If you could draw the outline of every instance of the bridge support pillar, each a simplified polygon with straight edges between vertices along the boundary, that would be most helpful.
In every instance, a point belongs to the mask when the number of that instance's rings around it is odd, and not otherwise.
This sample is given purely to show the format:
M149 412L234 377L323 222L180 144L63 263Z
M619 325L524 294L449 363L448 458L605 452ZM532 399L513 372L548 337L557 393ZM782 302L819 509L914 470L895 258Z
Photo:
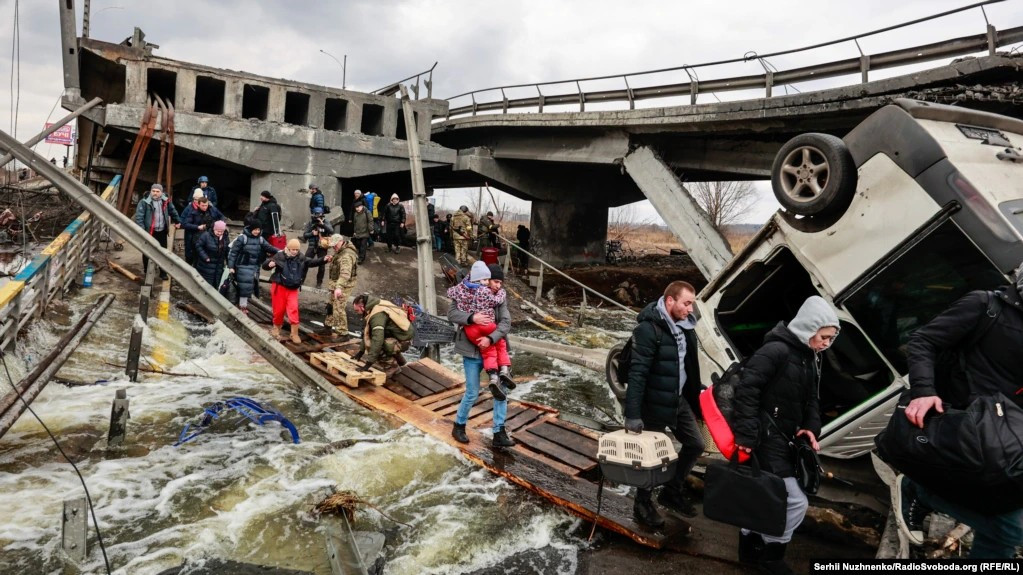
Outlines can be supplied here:
M302 174L263 172L254 172L251 176L250 199L250 209L256 209L260 204L260 193L264 190L268 190L274 195L281 207L282 213L282 226L286 228L301 229L309 220L309 194L306 190L308 185L312 183L317 184L323 193L327 205L331 207L331 212L327 217L332 219L341 215L341 200L339 179L333 176L321 176ZM264 235L268 237L268 232L264 231Z
M653 149L647 146L640 146L624 157L623 165L636 184L688 251L693 261L709 282L733 257L728 243L714 227L703 211L685 188L672 170Z
M604 262L608 215L608 207L602 202L571 202L533 201L530 222L532 251L552 265L559 268L567 265L600 263ZM534 261L531 265L537 265Z

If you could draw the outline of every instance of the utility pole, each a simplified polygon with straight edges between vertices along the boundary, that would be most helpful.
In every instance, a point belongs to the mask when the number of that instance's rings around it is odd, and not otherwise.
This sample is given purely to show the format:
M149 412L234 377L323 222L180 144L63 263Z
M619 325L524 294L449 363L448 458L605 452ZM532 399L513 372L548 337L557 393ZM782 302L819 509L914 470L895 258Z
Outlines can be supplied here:
M91 0L83 0L84 11L83 12L83 21L82 38L89 38L90 28Z
M411 171L416 229L419 289L419 300L425 311L433 316L437 313L431 231L427 216L427 202L424 177L415 118L407 88L404 84L400 84L401 99L406 128ZM428 347L426 355L434 359L438 359L437 347L433 345Z

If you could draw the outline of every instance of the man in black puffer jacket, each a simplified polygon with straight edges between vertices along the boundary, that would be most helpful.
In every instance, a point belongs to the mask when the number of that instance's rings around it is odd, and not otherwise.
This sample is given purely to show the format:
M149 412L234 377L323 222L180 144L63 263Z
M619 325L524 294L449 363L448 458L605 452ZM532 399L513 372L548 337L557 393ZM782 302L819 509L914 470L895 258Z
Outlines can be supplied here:
M1023 363L1019 358L1023 343L1023 264L1016 271L1016 286L1004 286L993 292L980 290L970 292L957 301L947 310L913 333L907 345L911 402L905 408L905 416L917 427L924 428L925 418L931 410L943 413L945 404L961 410L979 396L1003 396L1023 407ZM898 527L912 544L924 543L922 524L924 517L932 510L941 511L970 526L975 534L970 553L970 559L1009 559L1015 557L1017 547L1023 544L1023 510L1006 508L1002 513L983 512L965 493L962 500L955 499L953 493L937 493L935 478L910 477L899 475L896 480L893 504ZM947 385L938 390L935 380L935 366L940 352L954 350L961 354L965 364L965 373L952 372ZM1007 432L1023 436L1023 430L1010 427L1011 417L1005 417ZM922 486L916 481L926 481L930 488ZM973 346L967 343L978 336ZM898 410L892 417L900 417Z
M699 396L701 385L695 332L696 318L692 314L696 291L688 282L676 281L668 285L660 299L647 305L637 317L639 323L633 332L632 361L629 369L625 407L625 428L633 433L645 429L662 432L667 426L682 445L675 476L663 489L657 502L687 517L696 516L696 510L683 494L685 480L704 450L704 443L696 420L700 417ZM662 526L663 520L651 500L652 490L638 489L634 505L634 517L642 524L653 527Z

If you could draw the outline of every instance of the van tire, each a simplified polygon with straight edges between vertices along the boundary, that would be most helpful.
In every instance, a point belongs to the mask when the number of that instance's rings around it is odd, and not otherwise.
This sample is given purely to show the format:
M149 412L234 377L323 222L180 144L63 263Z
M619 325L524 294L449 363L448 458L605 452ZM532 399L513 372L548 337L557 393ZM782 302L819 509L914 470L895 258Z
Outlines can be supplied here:
M818 133L805 133L790 139L777 153L772 168L772 186L776 199L786 211L801 216L818 217L839 214L847 208L855 192L857 181L856 165L844 141L833 135Z
M625 344L621 343L616 345L609 350L607 357L605 369L606 380L612 393L619 402L624 403L626 395L626 383L618 381L617 373L618 361Z

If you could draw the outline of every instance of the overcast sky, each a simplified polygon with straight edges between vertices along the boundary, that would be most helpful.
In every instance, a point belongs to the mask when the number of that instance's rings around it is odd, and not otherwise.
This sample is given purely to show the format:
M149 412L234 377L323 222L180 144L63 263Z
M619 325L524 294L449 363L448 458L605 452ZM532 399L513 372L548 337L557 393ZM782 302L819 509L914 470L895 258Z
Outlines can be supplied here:
M969 4L969 0L917 0L803 1L785 0L585 1L387 0L323 1L177 0L170 2L100 0L92 1L91 37L116 43L131 35L134 26L139 26L164 57L317 84L341 86L341 66L319 50L330 52L340 60L347 54L347 88L371 91L437 64L433 96L445 98L474 89L510 84L632 72L739 57L751 50L764 54L859 34ZM0 129L11 132L12 104L18 103L17 134L23 141L41 129L62 92L58 7L63 0L27 0L19 3L20 69L13 67L16 0L0 0ZM910 28L860 40L866 54L984 32L984 16L978 8ZM781 69L859 55L851 42L841 46L771 59L771 64ZM989 20L999 29L1023 25L1023 0L1010 0L986 7ZM763 72L755 62L700 72L703 79ZM768 184L760 184L765 199L749 219L762 222L774 209ZM63 155L61 146L41 145L37 150L48 156ZM804 91L853 80L843 79L797 87ZM649 79L654 83L680 80L681 73ZM444 196L452 203L461 203L461 194L450 192ZM639 215L653 215L648 205L633 209ZM76 0L80 35L83 0ZM755 97L751 94L732 94L727 99ZM52 119L67 113L57 108ZM895 74L875 73L873 79ZM699 101L713 101L708 94Z

